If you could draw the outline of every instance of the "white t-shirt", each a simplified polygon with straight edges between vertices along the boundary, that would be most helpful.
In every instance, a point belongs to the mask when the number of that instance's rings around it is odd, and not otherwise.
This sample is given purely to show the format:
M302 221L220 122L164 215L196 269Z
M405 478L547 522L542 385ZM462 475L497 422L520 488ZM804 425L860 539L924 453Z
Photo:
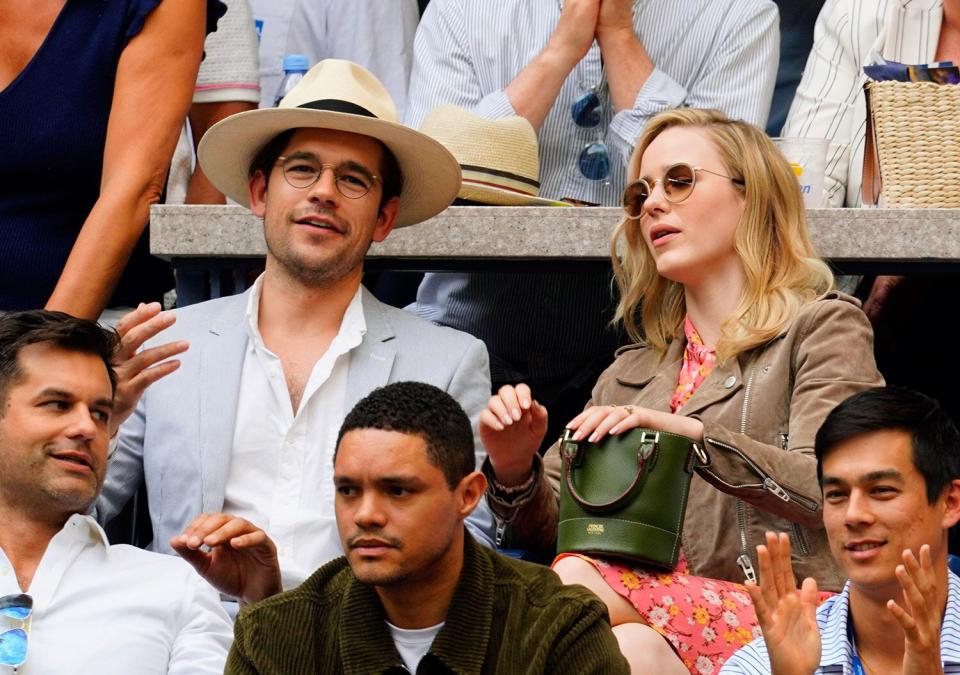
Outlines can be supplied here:
M444 623L421 629L403 629L395 626L388 621L386 621L395 645L407 669L412 673L416 673L420 661L427 653L437 635L443 627Z

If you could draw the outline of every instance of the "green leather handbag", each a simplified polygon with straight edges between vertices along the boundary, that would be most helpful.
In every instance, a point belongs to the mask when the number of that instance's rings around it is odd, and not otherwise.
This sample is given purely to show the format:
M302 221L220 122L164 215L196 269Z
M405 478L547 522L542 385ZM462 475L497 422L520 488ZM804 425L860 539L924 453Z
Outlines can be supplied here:
M562 466L558 542L558 552L577 552L622 558L662 568L672 569L677 562L689 488L695 461L703 452L692 439L667 432L638 428L617 436L607 436L595 444L573 440L571 431L567 430L559 442Z

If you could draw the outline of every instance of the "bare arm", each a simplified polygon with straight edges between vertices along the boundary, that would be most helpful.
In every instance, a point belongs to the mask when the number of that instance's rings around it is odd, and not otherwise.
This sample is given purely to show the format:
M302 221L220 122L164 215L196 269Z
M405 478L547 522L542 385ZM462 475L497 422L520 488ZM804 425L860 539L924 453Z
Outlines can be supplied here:
M129 257L147 222L150 205L159 200L167 170L182 122L189 106L199 65L204 36L206 3L202 0L164 0L148 17L142 31L131 40L122 53L118 64L113 103L107 128L100 196L83 225L47 307L87 318L96 318L109 301Z
M600 0L566 0L564 4L556 30L543 51L519 73L504 91L517 114L527 119L535 129L539 129L556 100L563 84L570 72L589 50L594 38L600 7Z
M255 103L244 101L222 101L224 102L196 103L191 107L188 117L191 128L195 153L203 136L209 128L219 121L231 115L258 108ZM226 203L224 195L208 180L198 162L189 181L185 200L186 204L222 204Z
M653 71L654 65L636 35L633 25L633 0L602 0L596 30L597 38L601 51L609 85L611 98L616 112L633 108L640 90Z

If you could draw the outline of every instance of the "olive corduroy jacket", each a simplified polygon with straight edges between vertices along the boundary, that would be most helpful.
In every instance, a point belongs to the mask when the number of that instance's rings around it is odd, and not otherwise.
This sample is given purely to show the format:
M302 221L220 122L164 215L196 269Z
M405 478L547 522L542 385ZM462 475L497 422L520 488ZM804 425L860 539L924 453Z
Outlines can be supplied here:
M443 626L416 672L420 675L446 673L468 674L495 673L502 675L543 673L588 675L592 674L615 675L630 672L610 628L605 605L582 586L565 586L549 568L510 559L479 545L465 532L463 569ZM297 675L314 673L356 675L407 673L389 632L382 606L374 588L356 580L344 556L323 566L297 588L248 607L239 616L225 674Z

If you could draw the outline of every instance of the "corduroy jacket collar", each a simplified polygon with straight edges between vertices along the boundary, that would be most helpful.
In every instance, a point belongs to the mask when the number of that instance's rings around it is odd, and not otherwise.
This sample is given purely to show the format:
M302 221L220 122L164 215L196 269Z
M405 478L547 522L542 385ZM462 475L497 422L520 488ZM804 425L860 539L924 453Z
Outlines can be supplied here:
M482 672L492 620L494 576L491 561L479 550L479 546L465 529L463 567L443 627L435 639L428 653L421 662L417 672L422 674L445 673L477 673ZM349 583L343 597L342 611L338 628L338 640L345 675L369 675L373 673L407 673L387 627L385 615L378 596L372 586L361 583L354 578Z

